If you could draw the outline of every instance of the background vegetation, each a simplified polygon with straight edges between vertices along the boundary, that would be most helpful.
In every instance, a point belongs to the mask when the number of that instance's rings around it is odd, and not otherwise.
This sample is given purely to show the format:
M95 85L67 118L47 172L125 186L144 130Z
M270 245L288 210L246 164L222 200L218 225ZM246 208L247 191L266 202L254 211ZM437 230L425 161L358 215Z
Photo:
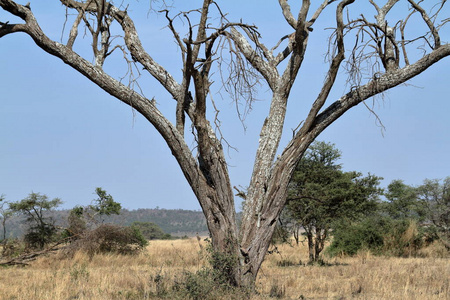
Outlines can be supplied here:
M305 299L446 299L450 291L449 277L450 203L450 177L442 180L425 180L423 185L417 187L409 186L401 180L393 180L385 190L379 187L380 177L370 174L366 176L355 171L344 171L339 162L340 152L331 144L316 141L299 163L289 187L289 197L258 280L256 292L232 284L230 271L236 258L213 250L210 240L199 235L206 235L206 223L202 213L182 210L144 209L133 211L124 210L105 190L98 188L94 191L98 197L88 206L77 206L70 210L56 210L62 201L57 198L50 200L45 194L31 193L20 201L8 202L3 194L0 198L0 215L3 235L0 265L4 268L0 274L0 299L258 299L274 298ZM21 223L22 236L14 238L8 227ZM169 232L195 235L196 238L175 239Z

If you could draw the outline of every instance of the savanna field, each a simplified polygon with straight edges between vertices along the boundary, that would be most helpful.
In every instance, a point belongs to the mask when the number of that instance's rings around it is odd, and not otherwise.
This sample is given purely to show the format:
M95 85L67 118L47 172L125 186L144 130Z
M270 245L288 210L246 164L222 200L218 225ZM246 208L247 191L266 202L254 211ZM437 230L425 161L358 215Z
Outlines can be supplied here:
M326 265L306 266L308 255L306 246L300 245L277 245L278 250L268 254L259 274L256 286L256 293L249 295L242 291L219 289L212 285L205 267L208 259L207 244L203 241L193 238L182 240L152 241L140 255L96 255L92 257L77 252L73 257L66 257L61 254L51 254L37 259L25 267L4 267L0 269L0 300L27 299L52 300L85 299L229 299L347 299L450 299L450 266L449 259L444 257L445 251L436 244L422 251L420 258L377 257L367 252L361 252L354 257L326 258Z

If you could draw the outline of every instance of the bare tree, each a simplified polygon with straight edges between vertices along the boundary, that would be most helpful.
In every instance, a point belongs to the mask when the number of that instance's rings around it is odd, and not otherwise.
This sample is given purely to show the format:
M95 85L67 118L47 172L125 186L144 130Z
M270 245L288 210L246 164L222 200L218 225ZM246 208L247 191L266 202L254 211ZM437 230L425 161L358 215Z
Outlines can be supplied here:
M395 0L386 0L383 6L378 5L380 1L368 0L367 4L372 6L375 17L370 19L362 14L356 0L325 0L320 3L303 0L297 13L292 12L287 0L278 0L282 15L292 30L291 34L280 37L280 42L270 49L263 44L256 27L242 22L230 22L214 0L203 0L203 7L175 14L168 8L160 12L166 16L168 25L181 52L182 78L180 83L145 50L126 7L103 0L60 0L68 11L74 11L77 17L70 19L72 24L64 43L53 41L42 30L29 5L22 5L10 0L0 0L0 7L23 21L16 24L1 19L0 37L17 32L27 33L40 48L74 68L108 93L137 110L154 126L166 142L198 200L206 217L215 251L235 257L234 264L227 269L230 282L237 285L253 285L268 248L276 222L286 201L288 183L296 165L308 147L322 131L351 108L374 96L406 82L450 54L450 45L441 43L439 30L450 19L439 19L446 1L434 1L434 5L409 0L402 19L391 21L387 17L392 8L406 2ZM212 71L223 66L225 51L231 54L223 79L225 88L236 98L251 97L259 78L267 85L272 95L269 112L262 127L252 175L247 192L238 194L246 198L242 224L239 232L235 220L234 197L223 148L224 141L214 126L215 120L207 120L207 105L215 105L209 99L212 83ZM304 60L309 38L317 21L329 10L334 10L334 21L329 20L333 32L330 36L328 53L329 65L321 90L312 102L308 113L290 141L282 152L279 148L290 92ZM164 116L152 100L144 97L140 92L137 84L126 85L106 73L103 67L113 51L121 51L131 70L143 70L155 78L174 100L175 124L169 121L169 116ZM329 94L341 69L348 71L349 91L343 96L330 104ZM86 35L91 36L93 58L84 58L73 49L82 25ZM425 30L409 38L408 26L413 20L423 22ZM182 19L187 33L183 34L175 28L175 19ZM188 145L187 131L193 133L195 146L193 151ZM423 46L420 56L410 54L422 40Z

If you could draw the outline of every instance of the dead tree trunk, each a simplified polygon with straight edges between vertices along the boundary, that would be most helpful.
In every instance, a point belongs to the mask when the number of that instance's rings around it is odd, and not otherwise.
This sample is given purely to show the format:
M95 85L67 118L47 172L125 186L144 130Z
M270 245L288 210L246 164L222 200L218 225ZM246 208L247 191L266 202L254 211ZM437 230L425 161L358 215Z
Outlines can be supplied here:
M204 0L201 8L170 17L170 11L164 10L168 25L180 50L182 63L182 79L180 83L144 49L132 19L126 9L121 9L106 1L95 0L89 1L61 0L62 5L77 13L65 44L51 40L41 29L29 5L20 5L10 0L0 0L0 7L23 22L14 25L7 20L0 20L0 37L21 31L30 36L40 48L72 67L108 93L135 109L153 125L166 142L198 200L205 215L215 251L235 258L234 263L224 269L233 285L253 286L267 251L278 218L286 201L288 184L296 165L308 147L321 132L350 109L367 99L405 82L450 54L450 45L441 45L434 14L431 19L424 10L412 0L408 0L413 12L418 12L429 30L427 34L420 34L430 47L430 51L415 63L410 63L405 48L415 40L405 40L403 32L410 15L404 18L399 29L388 25L386 16L398 0L388 0L381 9L374 1L368 1L376 10L376 22L370 22L362 16L344 23L343 13L355 0L325 0L312 11L310 0L303 0L298 15L294 16L286 0L278 0L284 20L292 27L292 33L282 37L277 45L269 50L261 41L255 26L230 22L213 0ZM249 79L257 73L263 78L272 93L270 110L262 127L252 175L248 189L240 234L236 225L234 199L221 139L217 135L207 116L207 105L212 83L210 72L216 61L221 59L219 49L226 46L235 59L229 78L236 89L251 85ZM330 37L330 64L323 85L306 116L290 142L277 158L290 94L305 56L309 37L317 20L324 10L332 9L335 3L335 22L329 26L336 29ZM164 116L153 101L108 75L102 67L113 51L121 51L130 67L135 64L156 79L175 101L175 125ZM363 45L360 38L350 42L353 48L347 61L352 85L348 93L329 105L325 105L345 57L344 39L351 30L358 36L367 35ZM91 35L93 59L85 59L73 50L80 24L85 24L86 34ZM373 65L382 67L363 83L358 73L370 57L382 63ZM188 120L192 125L196 150L191 150L185 138L185 124ZM176 17L182 18L187 27L186 37L182 38L174 26ZM215 18L210 17L213 7L220 20L217 26L209 25ZM287 44L278 54L273 54L281 43ZM394 30L401 31L401 40L396 40ZM118 35L123 38L123 43L114 44ZM399 65L401 54L406 62L404 66ZM435 6L440 13L445 1L441 5ZM247 72L245 64L251 65L251 72ZM122 30L114 36L112 30ZM199 15L198 22L191 21Z

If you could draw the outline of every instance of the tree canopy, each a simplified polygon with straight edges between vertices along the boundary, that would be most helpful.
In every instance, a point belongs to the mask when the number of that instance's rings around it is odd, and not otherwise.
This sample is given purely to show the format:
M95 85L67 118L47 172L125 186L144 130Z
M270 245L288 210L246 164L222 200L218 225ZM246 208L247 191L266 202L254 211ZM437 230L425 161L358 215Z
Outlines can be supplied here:
M304 228L308 242L310 254L310 261L317 261L323 249L334 223L342 219L353 220L364 214L375 210L378 198L382 191L378 186L381 178L370 174L364 178L360 172L344 172L338 161L341 155L340 151L331 144L324 142L314 142L310 147L298 164L289 185L289 194L285 210L288 220L298 227Z
M58 198L56 198L49 200L47 195L38 193L31 192L29 196L17 202L12 202L8 205L12 211L22 214L26 216L29 227L25 236L25 241L32 247L42 248L53 239L56 229L52 218L48 216L48 212L62 204L62 201Z

